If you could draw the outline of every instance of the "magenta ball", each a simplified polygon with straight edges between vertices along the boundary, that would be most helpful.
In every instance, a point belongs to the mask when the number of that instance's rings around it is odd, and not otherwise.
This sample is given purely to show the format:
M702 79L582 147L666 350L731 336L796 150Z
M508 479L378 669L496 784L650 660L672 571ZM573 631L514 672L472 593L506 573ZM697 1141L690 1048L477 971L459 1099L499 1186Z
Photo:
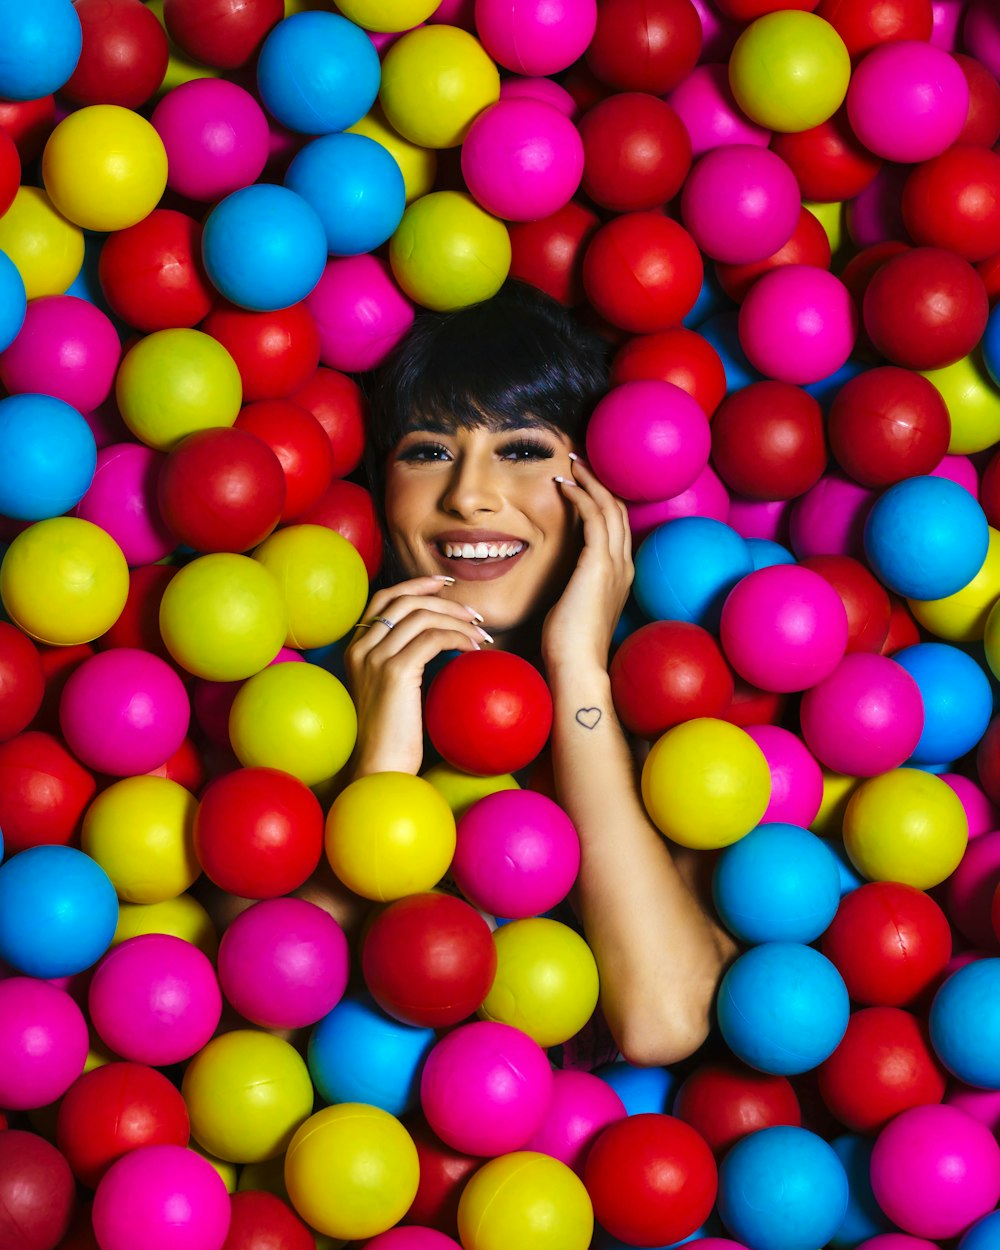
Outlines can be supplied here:
M549 104L570 119L577 113L577 105L571 93L552 79L541 77L510 76L501 82L500 93L500 100L517 99L530 99Z
M732 50L743 28L742 25L722 15L712 0L692 0L702 25L702 46L699 62L714 63L727 61Z
M811 570L795 565L777 565L754 571L739 581L726 598L721 615L721 643L729 661L742 678L763 690L785 693L806 690L831 674L845 653L848 637L847 614L840 596L827 580Z
M939 1250L938 1245L923 1238L918 1238L902 1233L887 1233L878 1235L858 1244L855 1250Z
M727 488L709 463L687 489L667 499L650 502L631 502L627 504L629 522L634 544L638 544L649 532L657 526L675 518L689 516L709 517L727 523L730 511L730 498Z
M584 166L584 149L580 133L567 115L548 103L526 98L507 98L484 109L474 120L461 147L461 167L469 192L488 213L510 221L529 221L546 217L566 205L579 186Z
M783 160L767 148L745 143L734 143L708 152L697 161L687 178L681 196L681 216L683 223L702 250L713 259L732 264L746 264L764 260L784 246L795 231L801 213L801 197L795 176Z
M524 75L550 76L567 68L583 55L595 34L597 18L597 0L528 0L515 4L508 0L475 0L475 23L478 36L489 56L505 68Z
M268 159L270 142L268 120L262 107L250 93L234 83L218 78L198 78L174 87L156 105L150 120L162 140L168 159L168 186L178 194L199 202L214 201L255 182L263 171Z
M208 1160L189 1148L175 1145L147 1145L124 1155L112 1164L97 1185L92 1212L93 1229L101 1250L135 1250L137 1230L141 1230L141 1250L221 1250L228 1234L231 1212L230 1198L224 1182Z
M962 803L968 822L970 840L984 833L993 831L1000 828L1000 809L992 802L979 785L963 775L951 773L941 774L941 778L956 794Z
M89 989L89 1007L92 1024L105 1044L119 1057L158 1067L188 1060L212 1038L223 1010L221 993L211 961L195 945L168 934L145 934L126 940L106 954L96 968Z
M164 454L139 443L115 443L98 451L93 481L75 509L75 515L96 525L114 537L130 567L156 563L168 556L177 546L177 540L163 521L157 501L157 487L160 468L166 458Z
M581 1175L590 1148L596 1136L608 1125L626 1116L625 1106L610 1084L590 1072L568 1069L554 1071L551 1102L541 1127L527 1143L525 1149L546 1154L559 1160Z
M45 1106L56 1101L83 1072L89 1045L87 1024L79 1007L66 991L46 981L16 976L0 981L0 1107L10 1110L26 1110Z
M157 769L178 750L186 735L190 720L190 706L186 688L174 668L153 653L123 646L99 652L85 659L69 676L60 699L60 725L68 746L82 763L93 770L116 777L135 776Z
M834 374L846 362L854 346L858 322L856 307L845 285L829 271L808 265L788 265L770 271L759 278L749 290L740 309L738 325L740 342L750 363L768 378L805 386Z
M1000 1132L1000 1090L988 1090L971 1087L954 1080L949 1086L943 1101L948 1105L953 1106L986 1125L995 1136Z
M960 862L945 884L944 906L952 925L974 949L995 952L1000 944L992 924L992 905L994 893L1000 881L1000 829L982 834L970 842Z
M977 501L979 497L979 477L975 466L967 456L949 454L944 456L937 466L931 472L931 476L941 477L952 481L966 489Z
M896 1116L878 1135L871 1155L871 1180L874 1197L888 1218L905 1232L937 1241L957 1237L973 1222L994 1209L1000 1199L1000 1144L984 1124L954 1107L936 1104L913 1107Z
M461 1250L458 1242L438 1230L418 1225L399 1225L365 1242L365 1250Z
M576 829L562 808L544 794L529 790L512 790L492 793L474 802L458 820L455 853L451 869L455 883L474 906L493 915L511 919L538 916L565 899L577 877L580 861L580 847Z
M847 654L831 675L805 692L800 705L800 722L805 743L820 763L836 773L865 777L874 776L902 765L914 751L923 729L924 713L919 687L907 671L890 658L868 653Z
M43 393L63 400L84 414L98 408L110 393L121 356L121 341L109 317L88 300L65 294L44 296L29 300L22 328L12 343L0 356L0 380L9 393Z
M905 41L880 44L865 56L852 74L846 97L847 114L853 131L867 148L884 159L903 164L921 162L937 156L954 143L964 127L969 107L969 89L963 70L947 51L925 41Z
M1000 15L993 0L970 0L964 12L962 28L962 40L963 48L986 66L996 77L1000 78Z
M888 241L908 238L902 215L902 198L903 186L910 171L906 168L894 165L883 165L873 180L855 197L846 203L845 222L851 238L859 249Z
M770 140L770 131L751 122L736 104L729 85L727 65L722 64L703 64L698 66L666 97L681 119L691 139L693 160L716 148L738 144L766 148Z
M421 1074L420 1096L423 1112L433 1131L450 1147L466 1154L491 1157L521 1149L541 1126L552 1097L553 1074L544 1050L531 1037L509 1025L485 1020L462 1025L444 1036L429 1052Z
M760 748L766 759L771 777L771 798L760 823L788 823L808 829L820 808L823 795L823 776L821 767L800 738L790 731L777 725L764 724L747 727L745 731Z
M382 363L391 350L413 324L414 308L396 285L386 262L369 254L330 259L320 280L305 302L319 329L322 364L346 372L359 372L371 369Z
M793 551L800 560L810 556L831 554L848 555L864 559L863 532L868 513L877 494L841 474L831 473L825 475L808 491L794 502L789 515L789 537Z
M711 447L710 423L700 405L688 393L672 383L658 380L635 380L616 385L594 408L586 431L586 451L592 469L610 490L628 500L650 502L668 499L689 488L706 467Z
M792 500L762 501L749 499L742 496L731 495L728 522L743 538L756 538L786 544Z
M225 997L240 1015L266 1029L291 1029L311 1026L333 1009L344 994L349 972L349 951L346 937L337 921L318 906L297 898L276 898L258 902L238 916L225 931L220 944L218 958L219 981Z

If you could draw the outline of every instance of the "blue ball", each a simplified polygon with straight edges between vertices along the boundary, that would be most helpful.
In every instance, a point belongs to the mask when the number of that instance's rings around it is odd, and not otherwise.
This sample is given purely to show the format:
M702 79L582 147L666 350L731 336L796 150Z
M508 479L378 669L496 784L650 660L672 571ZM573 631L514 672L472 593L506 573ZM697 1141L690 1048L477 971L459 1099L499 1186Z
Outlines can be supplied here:
M805 1250L826 1245L841 1226L847 1209L849 1190L845 1169L833 1148L818 1135L799 1127L781 1126L759 1130L735 1142L720 1164L718 1209L722 1220L732 1237L756 1250Z
M52 94L64 85L74 72L82 49L82 27L72 0L33 0L27 4L5 3L0 6L0 97L12 100L33 100Z
M973 1224L964 1234L958 1244L957 1250L997 1250L1000 1245L1000 1211L995 1211L984 1216Z
M781 544L770 540L750 537L744 540L750 553L754 571L773 566L793 564L797 562L793 553L787 548Z
M811 384L806 385L803 389L817 400L825 412L829 409L839 390L851 379L868 370L870 366L856 360L850 359L832 374Z
M830 1246L838 1250L851 1250L861 1242L878 1235L892 1231L894 1227L882 1212L875 1199L870 1178L870 1162L875 1140L854 1134L845 1134L833 1139L830 1143L844 1167L849 1186L849 1195L846 1213L840 1226L830 1240Z
M913 645L897 651L891 656L916 680L924 706L924 727L910 761L919 765L934 765L957 760L975 747L987 729L993 713L993 695L989 678L973 657L957 647L942 643L930 642Z
M893 592L909 599L932 600L946 597L965 587L976 575L984 563L990 530L982 508L967 490L946 478L919 475L894 484L873 502L864 527L864 550L875 575Z
M92 483L96 467L96 446L93 434L83 416L64 400L41 394L19 394L0 400L0 514L20 520L33 521L62 515L77 504Z
M617 1093L629 1115L648 1113L669 1113L677 1087L677 1078L664 1067L638 1067L621 1060L598 1067L594 1072Z
M641 609L652 620L678 620L692 622L711 630L717 630L724 601L735 584L753 570L752 558L744 540L733 528L712 518L682 516L656 527L642 542L635 556L634 594Z
M833 855L838 867L841 897L866 883L867 879L859 874L847 854L842 841L838 838L821 837L820 839Z
M1000 1089L1000 958L992 957L975 960L952 973L939 988L932 1002L928 1020L932 1045L941 1062L953 1075L966 1084L987 1089Z
M405 1025L385 1015L367 995L343 999L315 1025L308 1044L307 1061L312 1080L320 1096L328 1103L358 1102L373 1105L397 1116L418 1106L420 1075L425 1059L436 1040L434 1029Z
M0 958L24 974L40 978L70 977L94 965L110 947L118 921L118 899L111 881L99 864L81 851L62 845L33 846L8 859L0 868Z
M831 1054L845 1035L850 1009L848 994L840 974L830 960L810 946L786 942L773 942L751 947L730 966L721 983L717 1003L718 1021L724 1040L737 1057L760 1071L782 1075L795 1075L813 1069Z
M23 280L15 264L5 252L0 251L0 351L5 350L14 340L22 328L26 311L26 294Z
M211 282L227 300L243 308L258 311L283 309L301 301L313 290L322 275L327 261L326 233L316 210L296 193L284 187L270 184L256 184L240 189L221 200L205 220L202 244L203 261Z
M338 14L321 11L303 11L285 18L272 29L261 46L257 67L257 85L266 110L283 126L305 134L320 135L345 130L363 117L376 101L381 79L380 62L373 43L359 26Z
M840 902L840 875L835 858L821 840L800 826L784 823L764 823L723 851L714 867L713 896L719 915L732 934L744 943L779 942L810 943L820 936L832 921Z
M715 275L711 270L706 269L698 296L695 303L681 323L686 327L701 330L701 324L718 313L734 310L735 305L728 295L724 292Z
M284 178L285 186L300 196L316 210L324 227L329 252L338 255L355 255L372 251L386 241L399 225L405 206L405 186L402 174L393 156L379 143L363 135L343 133L321 136L305 145L291 162Z
M720 356L724 369L728 394L763 379L763 375L753 368L742 349L738 331L738 310L726 309L711 316L696 326L697 332L713 346Z
M984 364L994 383L1000 386L1000 304L991 311L981 343Z

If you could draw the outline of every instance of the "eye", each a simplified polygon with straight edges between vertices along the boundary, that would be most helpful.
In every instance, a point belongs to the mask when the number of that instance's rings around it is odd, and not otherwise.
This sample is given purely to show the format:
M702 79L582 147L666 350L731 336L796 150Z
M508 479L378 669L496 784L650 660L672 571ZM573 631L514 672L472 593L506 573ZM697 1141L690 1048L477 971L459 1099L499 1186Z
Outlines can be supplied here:
M450 455L449 449L439 443L428 441L411 442L396 454L399 461L423 463L445 461Z
M523 462L547 460L553 458L554 452L551 446L539 440L527 438L517 438L505 443L499 452L501 459L517 462Z

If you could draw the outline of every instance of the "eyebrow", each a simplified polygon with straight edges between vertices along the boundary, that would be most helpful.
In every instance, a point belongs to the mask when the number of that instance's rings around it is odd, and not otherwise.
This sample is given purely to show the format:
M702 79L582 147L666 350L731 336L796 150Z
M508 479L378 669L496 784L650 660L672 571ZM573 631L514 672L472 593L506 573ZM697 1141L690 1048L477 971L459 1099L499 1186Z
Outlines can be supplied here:
M557 429L548 422L528 415L521 416L508 414L484 415L481 421L473 424L438 414L428 414L415 418L403 429L401 437L416 433L426 433L452 435L460 428L476 428L480 426L492 433L504 433L527 429L538 429L553 433L558 433Z

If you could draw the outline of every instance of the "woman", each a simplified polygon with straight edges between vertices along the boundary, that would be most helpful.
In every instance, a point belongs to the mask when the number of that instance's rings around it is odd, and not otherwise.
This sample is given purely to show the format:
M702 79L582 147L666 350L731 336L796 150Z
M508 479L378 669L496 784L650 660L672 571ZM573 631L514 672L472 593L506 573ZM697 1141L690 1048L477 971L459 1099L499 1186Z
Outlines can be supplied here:
M423 315L377 377L372 388L371 465L375 496L383 500L388 552L386 572L345 655L347 677L359 718L358 745L350 768L352 779L386 769L417 774L423 765L422 687L426 667L443 653L494 646L517 652L539 665L553 694L554 718L550 746L556 797L578 829L583 856L574 901L600 971L602 1010L620 1051L634 1064L670 1064L692 1053L707 1036L713 991L732 948L694 889L692 856L669 848L646 815L639 793L637 763L614 712L607 666L613 633L634 575L625 506L602 486L580 458L587 415L607 387L606 346L553 301L528 286L510 282L492 300L454 313Z

